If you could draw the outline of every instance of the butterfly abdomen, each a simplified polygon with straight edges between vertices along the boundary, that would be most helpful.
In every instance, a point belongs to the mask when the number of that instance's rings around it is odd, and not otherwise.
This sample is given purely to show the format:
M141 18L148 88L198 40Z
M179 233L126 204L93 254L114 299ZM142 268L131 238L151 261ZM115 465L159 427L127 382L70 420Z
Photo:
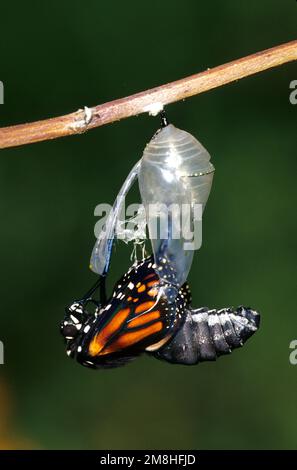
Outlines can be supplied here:
M235 310L228 308L217 310L210 310L206 308L192 309L188 309L184 325L177 333L171 341L154 354L156 357L170 362L190 365L205 361L215 361L220 355L228 354L234 349L243 345L246 341L259 328L260 317L257 311L244 307L240 307Z

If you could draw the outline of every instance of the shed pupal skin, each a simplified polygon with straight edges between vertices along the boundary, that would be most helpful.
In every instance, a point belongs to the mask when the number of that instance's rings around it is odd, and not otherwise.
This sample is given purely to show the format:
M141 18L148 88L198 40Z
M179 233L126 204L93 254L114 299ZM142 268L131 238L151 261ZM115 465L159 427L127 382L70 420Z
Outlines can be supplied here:
M138 227L143 227L147 224L154 256L159 269L159 276L161 280L167 281L158 259L165 238L167 246L166 251L171 267L177 278L177 285L181 286L186 282L191 266L194 254L194 250L199 248L199 239L197 245L188 238L188 230L183 230L177 218L172 216L172 206L177 207L184 219L189 221L189 227L194 227L196 222L200 220L209 196L215 169L210 160L210 154L195 137L169 123L165 114L161 112L161 127L154 135L145 147L142 157L134 166L129 173L122 186L113 205L113 209L106 218L105 227L99 234L91 255L90 267L96 274L103 275L108 273L114 239L119 226L121 210L125 199L133 184L138 180L142 206L145 210L139 212ZM131 233L127 230L121 233L126 241L131 241ZM166 232L166 219L168 223L167 233L155 233L157 227L163 227ZM162 104L156 108L156 112L160 112Z
M147 224L153 253L158 267L162 268L158 258L159 253L164 250L162 246L166 240L166 253L176 277L177 284L181 286L186 282L191 266L195 249L199 248L199 242L195 248L194 240L190 241L187 237L185 231L186 220L190 221L189 226L194 227L195 221L200 220L211 190L215 168L210 160L210 154L194 136L183 130L177 128L168 122L166 116L162 114L162 127L155 134L145 147L138 172L139 187L142 203L147 213ZM180 217L173 216L173 209L181 215L185 219L180 223ZM166 280L161 268L159 274L160 279ZM155 227L162 227L162 232L158 233Z

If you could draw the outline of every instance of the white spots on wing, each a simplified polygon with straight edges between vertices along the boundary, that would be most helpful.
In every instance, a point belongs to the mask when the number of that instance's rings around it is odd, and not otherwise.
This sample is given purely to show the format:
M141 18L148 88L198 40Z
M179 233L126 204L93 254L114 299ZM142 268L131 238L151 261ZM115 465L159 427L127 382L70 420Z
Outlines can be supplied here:
M131 291L132 290L134 289L134 285L131 281L128 285L128 287Z
M82 347L80 346L77 347L77 351L79 354L82 350Z
M91 325L86 325L83 331L85 332L83 333L88 333L91 327L89 326Z
M80 322L79 321L74 315L70 315L71 320L76 324Z

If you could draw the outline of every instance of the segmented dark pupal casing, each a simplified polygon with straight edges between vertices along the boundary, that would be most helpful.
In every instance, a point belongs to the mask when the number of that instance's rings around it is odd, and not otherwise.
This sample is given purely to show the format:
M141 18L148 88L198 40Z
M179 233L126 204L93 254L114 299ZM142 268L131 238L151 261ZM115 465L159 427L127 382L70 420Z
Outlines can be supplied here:
M260 316L258 312L246 307L240 307L235 310L228 308L217 310L210 310L206 308L191 309L187 309L185 321L183 325L170 342L154 353L154 356L159 359L174 363L190 365L205 361L215 361L220 355L228 354L234 349L243 345L249 337L253 335L258 329L260 321Z

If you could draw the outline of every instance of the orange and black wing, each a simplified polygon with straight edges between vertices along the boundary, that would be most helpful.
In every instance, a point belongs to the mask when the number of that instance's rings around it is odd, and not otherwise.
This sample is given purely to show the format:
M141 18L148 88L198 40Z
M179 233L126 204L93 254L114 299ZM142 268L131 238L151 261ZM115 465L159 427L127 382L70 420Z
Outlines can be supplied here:
M101 357L122 352L152 350L156 347L159 347L169 339L177 323L176 318L176 304L169 305L166 298L162 293L162 287L154 266L152 256L142 262L132 267L116 285L112 296L98 316L84 349L91 358Z

